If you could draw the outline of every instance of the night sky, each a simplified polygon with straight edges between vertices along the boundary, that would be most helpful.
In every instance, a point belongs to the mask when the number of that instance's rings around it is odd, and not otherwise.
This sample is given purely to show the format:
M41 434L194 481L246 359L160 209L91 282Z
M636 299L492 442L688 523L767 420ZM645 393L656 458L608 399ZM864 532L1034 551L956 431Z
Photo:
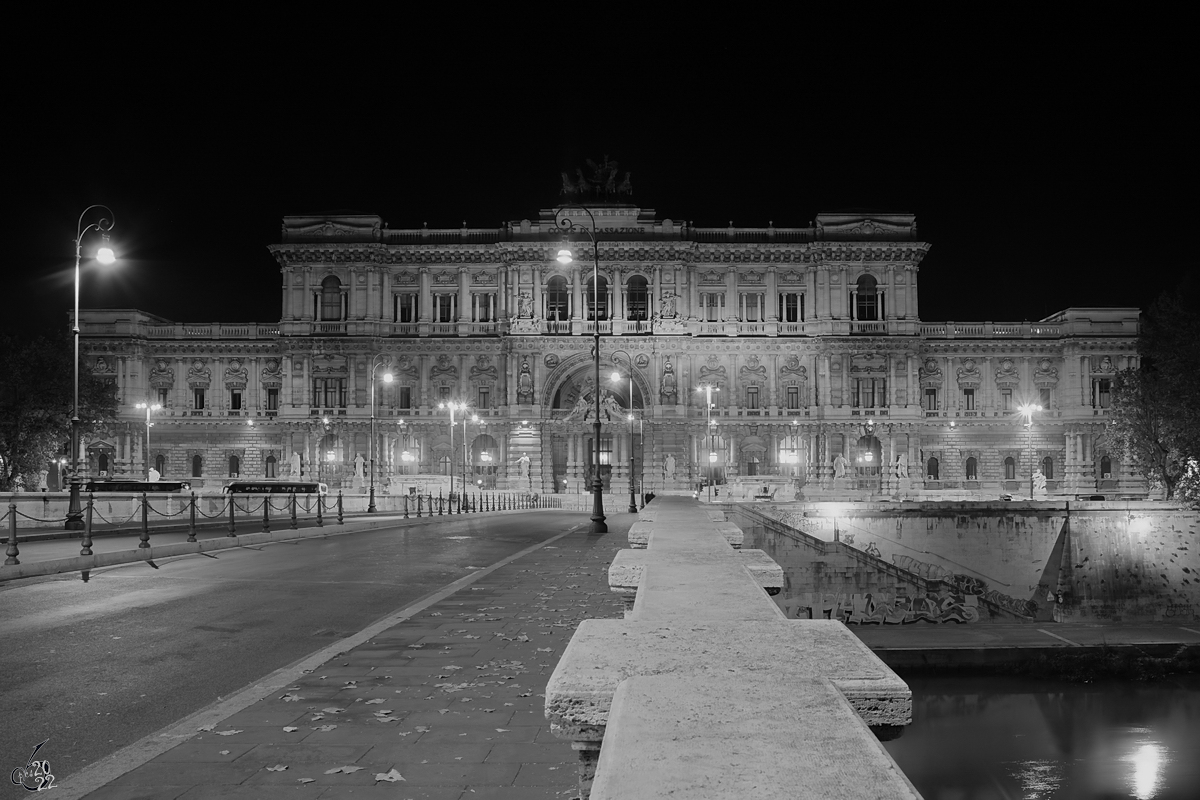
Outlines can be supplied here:
M559 200L560 175L607 156L632 173L634 203L700 226L804 226L819 212L854 210L912 212L932 249L921 268L921 317L930 321L1034 321L1069 306L1145 306L1194 266L1189 236L1195 225L1195 80L1181 19L1020 18L1006 6L1004 16L968 18L955 6L938 6L917 17L864 8L847 17L715 21L707 28L665 20L634 34L619 27L558 27L497 17L494 29L457 30L446 22L357 18L306 30L281 28L227 35L223 24L133 38L97 56L81 30L61 52L27 59L9 93L8 248L11 256L4 328L65 326L72 301L72 241L79 212L93 202L113 208L119 264L106 269L85 261L82 307L138 308L176 321L273 322L279 317L279 269L265 248L278 240L283 215L336 211L378 214L392 227L491 227L536 215Z

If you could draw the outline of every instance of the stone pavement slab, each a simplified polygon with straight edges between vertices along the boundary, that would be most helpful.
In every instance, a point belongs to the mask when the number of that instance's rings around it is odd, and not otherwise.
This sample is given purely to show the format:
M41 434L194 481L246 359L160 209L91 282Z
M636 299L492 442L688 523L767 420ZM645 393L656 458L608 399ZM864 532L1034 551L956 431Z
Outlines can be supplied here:
M585 526L502 567L292 681L286 688L241 710L85 796L92 800L154 798L294 797L301 786L307 798L369 797L492 800L562 800L576 795L578 758L571 745L552 736L544 712L545 684L580 622L586 619L616 619L623 616L622 600L608 590L607 570L617 551L628 546L626 535L635 515L610 515L607 535L588 535Z

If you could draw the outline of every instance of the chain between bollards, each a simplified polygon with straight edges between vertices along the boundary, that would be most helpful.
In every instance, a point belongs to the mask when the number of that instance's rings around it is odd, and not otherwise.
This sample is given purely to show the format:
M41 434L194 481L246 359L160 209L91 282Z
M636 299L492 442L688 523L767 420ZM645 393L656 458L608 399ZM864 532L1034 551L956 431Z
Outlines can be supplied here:
M140 541L138 547L140 549L145 549L150 548L149 541L150 537L148 525L148 498L146 493L142 493L141 522L141 528Z

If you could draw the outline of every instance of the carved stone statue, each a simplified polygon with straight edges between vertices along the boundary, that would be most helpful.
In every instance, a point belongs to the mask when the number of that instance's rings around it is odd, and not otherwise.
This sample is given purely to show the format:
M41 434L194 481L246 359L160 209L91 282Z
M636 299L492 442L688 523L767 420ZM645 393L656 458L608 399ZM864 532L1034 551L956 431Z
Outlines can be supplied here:
M847 461L841 454L837 454L833 460L834 476L836 478L844 478L846 474Z
M612 394L606 394L601 403L603 413L605 413L608 421L617 421L626 416L619 404Z
M669 479L674 478L676 470L676 462L674 456L669 453L664 461L664 476Z
M529 474L530 462L528 455L524 454L516 461L518 477L523 478L528 478Z
M1033 480L1035 494L1041 493L1045 493L1046 489L1046 476L1039 470L1034 473Z
M665 361L661 383L660 394L663 405L674 405L677 401L677 387L676 378L669 356Z
M294 479L299 477L301 473L301 458L298 452L294 451L289 458L290 476Z
M674 292L664 290L660 299L659 310L659 317L665 319L672 319L677 316L676 307L676 296Z
M152 468L149 471L149 482L156 482L160 480L161 474L156 470Z
M523 404L533 404L533 387L531 369L527 359L523 359L521 365L518 379L517 396L518 403Z
M364 465L365 461L361 453L357 453L354 460L355 474L355 478L360 481L364 479Z
M522 319L531 319L533 316L533 299L531 294L527 292L520 292L518 296L518 317Z
M909 475L908 458L906 453L900 453L897 459L895 467L895 476L900 479L907 479Z

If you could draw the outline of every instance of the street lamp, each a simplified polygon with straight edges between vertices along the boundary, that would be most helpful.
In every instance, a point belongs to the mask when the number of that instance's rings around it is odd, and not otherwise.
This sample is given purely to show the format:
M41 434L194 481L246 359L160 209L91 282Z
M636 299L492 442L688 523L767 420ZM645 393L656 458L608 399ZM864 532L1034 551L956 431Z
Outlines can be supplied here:
M709 463L708 478L708 501L712 503L712 485L714 478L714 472L717 455L713 447L711 410L713 406L712 399L712 393L720 391L720 388L707 384L703 384L696 389L697 392L704 391L706 396L706 401L708 444L708 459Z
M375 461L376 437L375 388L376 383L375 376L378 368L385 365L388 357L384 354L379 354L373 360L371 374L370 413L370 432L371 438L369 450L370 465L369 496L368 512L373 514L376 510L374 485L376 468ZM384 383L392 383L393 375L389 372L385 372L382 377Z
M586 233L592 244L594 265L593 284L593 351L595 386L594 421L594 470L592 486L594 497L590 533L604 533L608 530L605 521L602 496L603 484L600 473L601 462L600 379L600 323L598 311L599 297L598 274L599 260L595 218L591 211L579 204L565 204L556 211L555 223L565 234L577 228ZM562 215L567 208L577 208L586 213L590 221L590 228L578 225L570 218ZM572 263L572 254L565 240L557 256L557 260L564 265Z
M1032 417L1035 412L1039 412L1043 410L1041 406L1037 404L1026 403L1017 407L1017 413L1025 419L1024 425L1026 429L1031 461L1030 476L1030 501L1034 500L1034 475L1036 454L1033 447L1032 430Z
M146 452L145 457L147 481L150 481L150 461L151 457L150 444L150 428L152 427L151 416L152 411L156 411L161 410L163 406L158 403L150 404L146 402L135 403L135 408L140 409L144 409L146 413Z
M613 362L618 363L617 355L624 355L629 366L629 403L628 407L629 435L629 479L630 495L628 513L637 513L634 482L635 463L634 454L633 421L634 417L633 410L633 364L630 356L625 350L617 350L611 356ZM611 377L612 381L619 384L622 378L618 371L614 371Z
M454 429L454 417L455 411L460 411L465 412L468 406L465 402L446 401L438 404L440 409L448 409L450 413L450 424L449 428L450 436L450 455L449 459L450 473L450 493L453 494L454 485L453 481L454 451L453 439ZM465 417L464 419L464 438L465 436ZM465 471L463 477L465 483Z
M96 253L96 260L103 265L109 265L115 262L115 256L109 241L109 233L114 226L114 214L107 206L95 204L86 208L79 217L75 241L74 298L73 333L74 345L74 381L73 414L71 422L71 449L72 469L68 512L64 528L68 530L82 530L84 526L80 498L79 451L79 340L80 336L79 313L81 246L83 235L95 228L101 235L101 244ZM83 227L84 217L94 209L101 209L109 215Z

